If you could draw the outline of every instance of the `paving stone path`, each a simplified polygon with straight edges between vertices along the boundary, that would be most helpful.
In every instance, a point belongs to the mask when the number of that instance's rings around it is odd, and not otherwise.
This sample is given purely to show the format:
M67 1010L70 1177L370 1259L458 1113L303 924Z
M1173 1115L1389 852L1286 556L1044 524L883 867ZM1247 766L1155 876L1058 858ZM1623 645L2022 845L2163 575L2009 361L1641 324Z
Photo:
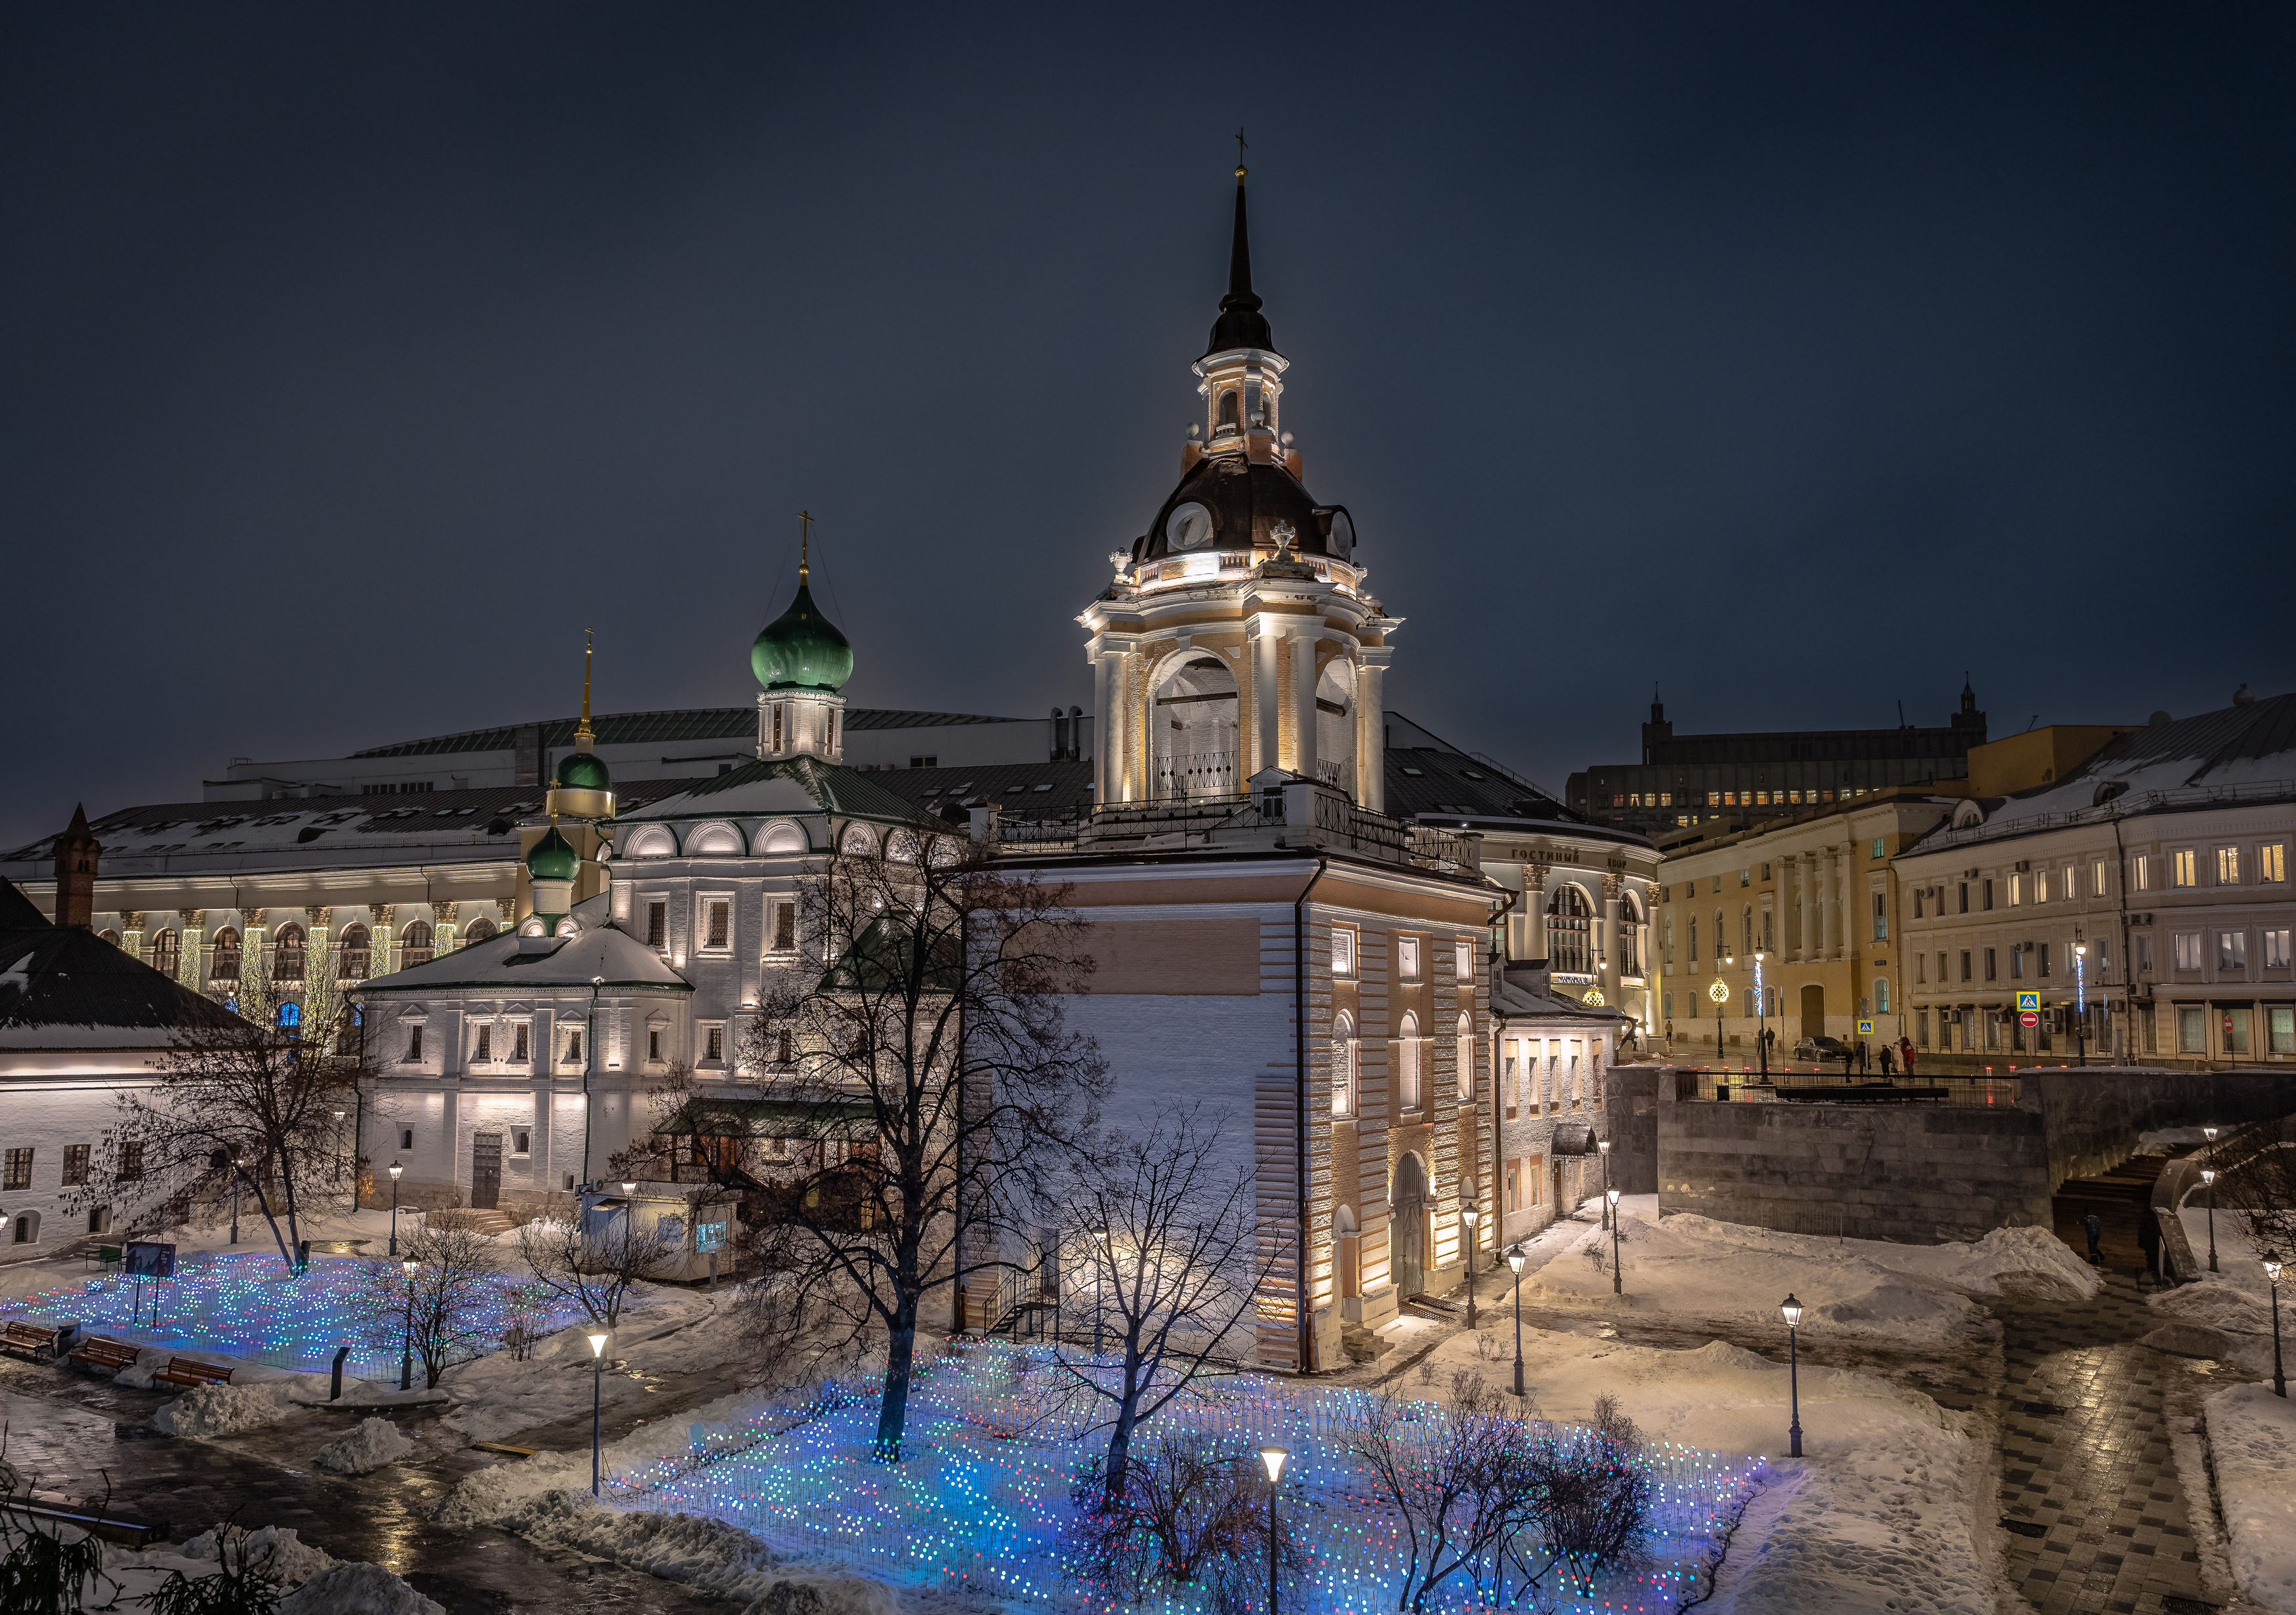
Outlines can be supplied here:
M2187 1501L2172 1457L2166 1406L2195 1372L2193 1365L2135 1343L2161 1321L2147 1310L2133 1275L2114 1271L2096 1299L2084 1303L2001 1301L1992 1308L2004 1331L1999 1411L2002 1521L2010 1536L2005 1567L2030 1603L2045 1615L2188 1615L2218 1607L2204 1592Z

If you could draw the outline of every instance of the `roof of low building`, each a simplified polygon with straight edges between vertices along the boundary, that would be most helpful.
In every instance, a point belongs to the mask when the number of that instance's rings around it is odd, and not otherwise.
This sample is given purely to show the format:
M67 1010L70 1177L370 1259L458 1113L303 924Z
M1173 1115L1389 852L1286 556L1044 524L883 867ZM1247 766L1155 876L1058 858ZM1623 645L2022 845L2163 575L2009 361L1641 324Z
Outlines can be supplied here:
M603 894L576 906L572 917L580 929L572 936L551 939L547 951L535 951L532 939L509 930L386 976L370 979L355 990L357 994L432 994L467 988L542 990L590 987L601 977L607 988L691 991L690 985L660 952L609 923L610 899Z
M664 710L599 716L592 719L596 746L660 743L740 737L755 740L758 709L753 706ZM353 758L397 757L513 750L522 728L535 729L538 746L550 750L574 744L578 719L571 716L521 725L508 725L402 742L351 752ZM994 716L872 709L848 709L840 721L846 731L1027 721Z
M0 880L0 1049L165 1049L182 1030L247 1025L237 1016L82 927L53 925L11 884Z
M932 823L912 799L880 783L884 776L808 757L758 760L713 777L684 783L684 790L659 798L636 812L619 811L618 824L658 820L825 812L839 816L922 825Z

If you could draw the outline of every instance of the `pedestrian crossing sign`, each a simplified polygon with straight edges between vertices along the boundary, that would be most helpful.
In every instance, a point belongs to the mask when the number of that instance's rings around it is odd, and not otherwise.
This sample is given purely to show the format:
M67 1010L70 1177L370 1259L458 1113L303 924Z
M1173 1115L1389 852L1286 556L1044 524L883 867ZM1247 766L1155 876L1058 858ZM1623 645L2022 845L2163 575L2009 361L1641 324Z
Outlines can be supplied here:
M1874 1035L1874 1021L1866 1019L1860 1019L1857 1023L1857 1034L1862 1037L1869 1037Z
M2038 1012L2039 1008L2039 996L2038 991L2021 991L2016 994L2018 1012Z

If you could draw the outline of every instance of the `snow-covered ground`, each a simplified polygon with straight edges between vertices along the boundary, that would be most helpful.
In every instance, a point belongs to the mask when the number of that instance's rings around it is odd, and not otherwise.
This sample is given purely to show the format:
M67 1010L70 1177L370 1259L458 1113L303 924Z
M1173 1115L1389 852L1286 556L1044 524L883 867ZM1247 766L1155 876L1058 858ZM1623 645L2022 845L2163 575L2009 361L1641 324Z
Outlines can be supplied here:
M2228 1531L2231 1565L2243 1595L2276 1615L2296 1615L2296 1405L2274 1394L2269 1383L2235 1386L2215 1393L2207 1402L2206 1422L2220 1504Z
M420 1595L388 1570L370 1563L339 1562L318 1548L301 1542L295 1529L266 1527L252 1532L234 1531L228 1545L218 1544L218 1530L205 1531L181 1545L160 1545L136 1552L108 1545L104 1551L104 1579L94 1589L107 1609L133 1610L178 1576L195 1581L215 1575L222 1568L221 1553L228 1551L233 1564L258 1570L288 1591L276 1607L276 1615L446 1615L439 1604ZM77 1539L78 1533L66 1530L67 1539Z
M1907 1349L1944 1348L1983 1322L1983 1311L1969 1298L1998 1295L2005 1282L2057 1287L2068 1296L2091 1297L2103 1279L2048 1230L2034 1227L1998 1228L1976 1243L1927 1245L1829 1239L1779 1233L1680 1213L1658 1220L1656 1195L1622 1197L1619 1248L1624 1294L1612 1293L1611 1234L1581 1222L1556 1225L1577 1232L1534 1274L1526 1261L1525 1303L1666 1320L1689 1326L1708 1324L1782 1332L1779 1305L1791 1292L1807 1308L1804 1330L1866 1339ZM1501 1283L1492 1304L1505 1299Z

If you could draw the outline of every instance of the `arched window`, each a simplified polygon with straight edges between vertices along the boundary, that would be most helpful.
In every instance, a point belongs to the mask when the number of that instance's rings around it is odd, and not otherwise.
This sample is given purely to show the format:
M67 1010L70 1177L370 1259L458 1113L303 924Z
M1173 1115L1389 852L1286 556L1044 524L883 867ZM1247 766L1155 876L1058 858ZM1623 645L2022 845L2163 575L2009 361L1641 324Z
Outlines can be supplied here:
M465 932L465 946L471 946L490 939L497 934L498 927L493 920L483 916L472 922Z
M435 955L434 930L430 922L419 920L410 923L405 931L402 941L401 962L403 966L411 966L429 962Z
M118 948L122 945L121 932L107 927L97 933L101 939Z
M174 978L179 973L181 955L181 931L170 929L159 932L152 939L147 963L162 974Z
M1874 985L1876 1012L1884 1015L1890 1013L1890 985L1886 979L1875 978Z
M1406 1011L1400 1024L1398 1047L1398 1083L1401 1108L1408 1111L1421 1107L1421 1047L1418 1024L1414 1014Z
M1584 974L1590 971L1592 906L1584 891L1574 884L1564 884L1553 894L1548 909L1549 957L1552 971Z
M1462 1012L1458 1017L1456 1035L1458 1096L1462 1103L1471 1100L1474 1097L1476 1053L1472 1016Z
M280 928L275 937L272 976L275 981L288 982L303 980L306 972L307 937L301 925L291 922Z
M338 955L337 976L340 980L359 980L366 979L370 973L372 957L369 929L365 925L354 923L343 930Z
M1332 1050L1332 1112L1335 1117L1349 1117L1356 1113L1357 1067L1357 1046L1354 1022L1343 1011L1334 1018Z
M1617 951L1620 973L1623 976L1638 978L1644 975L1642 913L1635 894L1625 893L1620 903Z
M1232 389L1222 390L1218 398L1216 422L1216 434L1234 433L1239 427L1239 409L1237 393Z
M214 941L209 977L213 981L237 981L241 973L241 942L239 930L227 925L217 932Z
M1696 915L1693 914L1688 919L1686 937L1687 944L1687 962L1692 964L1698 963L1698 934Z
M840 850L848 856L859 857L874 857L878 849L874 837L865 825L856 823L848 825L840 838Z
M40 1214L36 1211L26 1211L16 1216L13 1226L13 1242L20 1244L37 1243L39 1237Z
M299 1004L291 1001L279 1005L276 1017L278 1026L283 1029L292 1030L299 1028L301 1021L301 1010Z

